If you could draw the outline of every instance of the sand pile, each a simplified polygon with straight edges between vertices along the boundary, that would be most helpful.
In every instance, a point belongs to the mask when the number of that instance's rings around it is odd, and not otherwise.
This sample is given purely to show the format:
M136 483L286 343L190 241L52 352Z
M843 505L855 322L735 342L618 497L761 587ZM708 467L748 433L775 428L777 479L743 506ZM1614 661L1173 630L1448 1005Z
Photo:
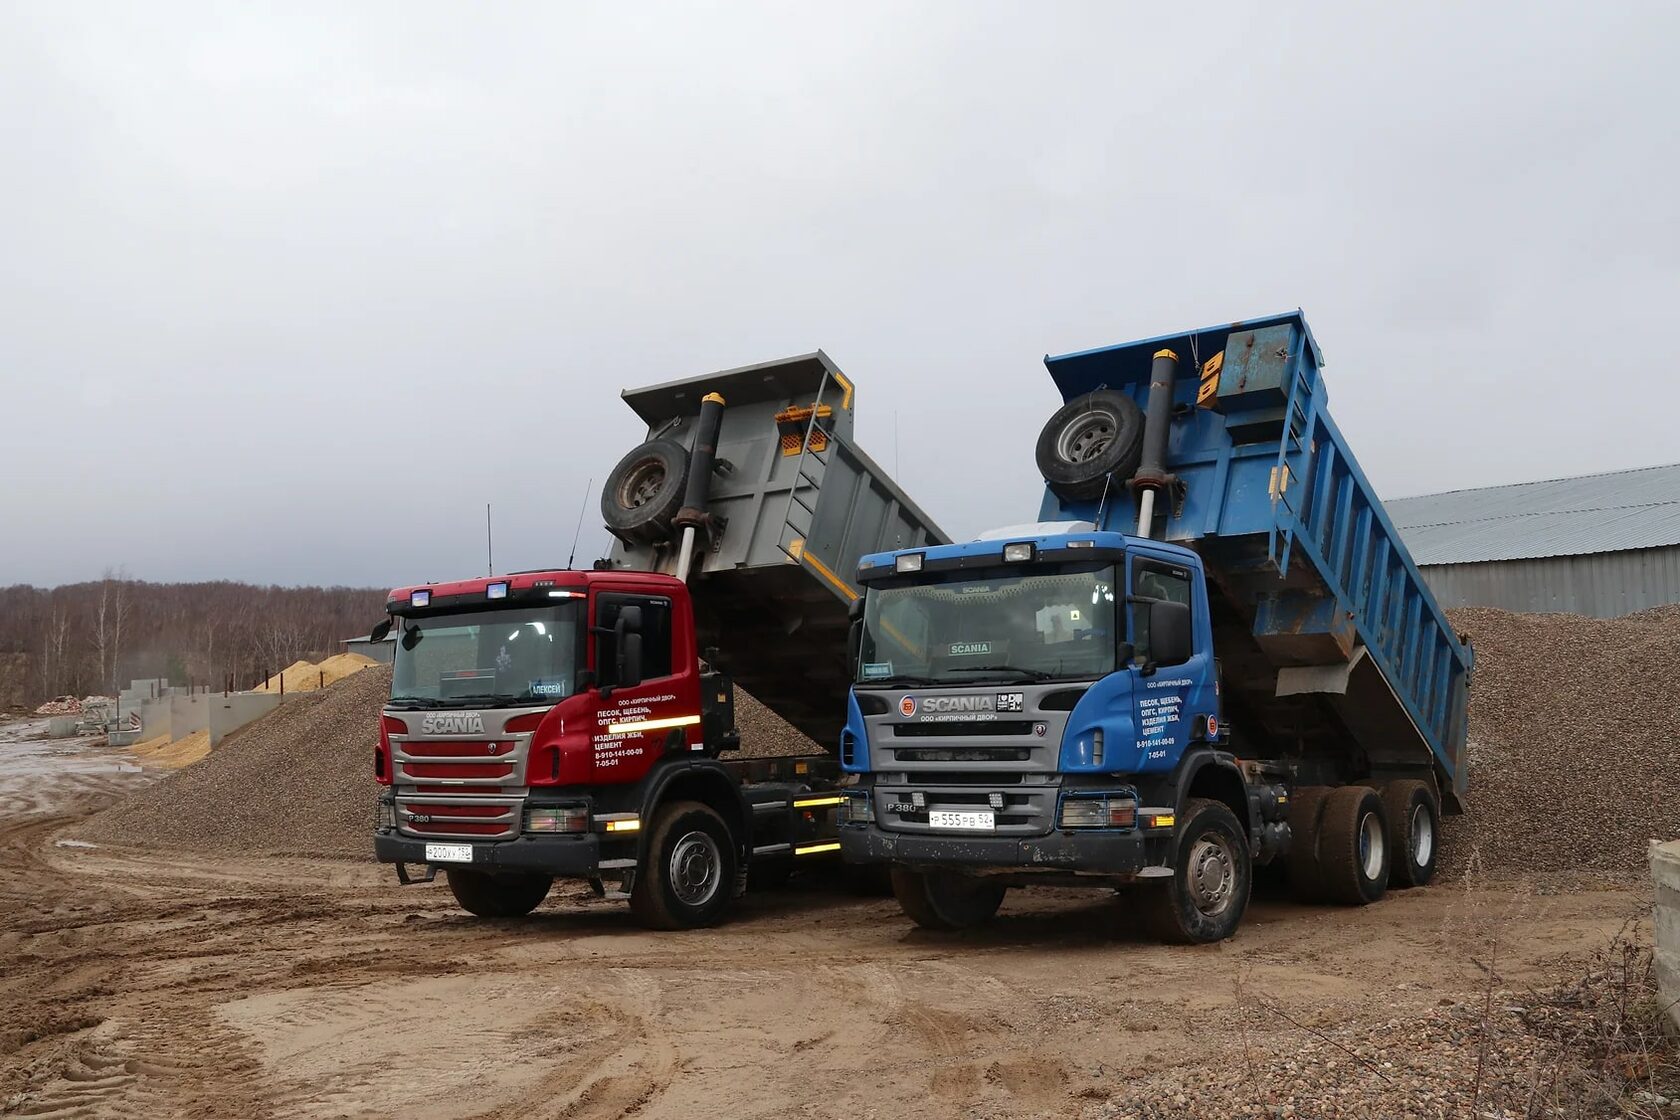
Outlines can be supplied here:
M173 769L184 767L200 760L210 753L211 747L209 730L198 730L178 740L172 740L168 735L160 736L130 745L129 750L143 766Z
M252 691L292 693L317 690L379 663L362 655L353 653L342 653L315 663L299 660Z
M1524 615L1481 607L1449 611L1453 626L1471 639L1476 655L1470 704L1469 781L1465 816L1445 821L1444 871L1462 871L1475 848L1486 871L1495 874L1566 870L1643 874L1649 839L1680 839L1680 692L1673 677L1680 660L1680 605L1670 605L1607 621L1566 614Z
M358 673L325 689L302 693L223 741L207 758L143 789L128 800L91 818L79 832L86 840L234 853L253 852L362 857L371 855L375 790L372 769L380 712L389 689L390 669L383 667Z

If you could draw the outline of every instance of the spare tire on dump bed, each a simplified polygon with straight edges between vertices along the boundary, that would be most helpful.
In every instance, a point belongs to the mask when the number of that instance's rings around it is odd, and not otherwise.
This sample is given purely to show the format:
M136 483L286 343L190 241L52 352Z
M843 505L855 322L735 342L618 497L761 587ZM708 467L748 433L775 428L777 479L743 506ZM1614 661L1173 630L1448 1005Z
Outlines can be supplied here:
M1125 393L1109 390L1096 390L1068 402L1050 418L1041 432L1035 452L1039 471L1051 488L1064 499L1077 500L1100 498L1106 488L1120 485L1135 472L1141 458L1144 422L1143 410Z
M672 520L682 505L689 464L689 451L671 440L655 439L642 444L623 457L607 476L601 499L602 515L609 530L630 542L653 544L670 538L673 531Z

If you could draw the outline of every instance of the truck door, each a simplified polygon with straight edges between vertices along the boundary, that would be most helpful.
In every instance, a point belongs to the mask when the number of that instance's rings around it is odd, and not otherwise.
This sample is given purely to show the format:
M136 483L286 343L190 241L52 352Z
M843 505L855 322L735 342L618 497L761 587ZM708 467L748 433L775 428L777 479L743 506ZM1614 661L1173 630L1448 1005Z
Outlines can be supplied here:
M1188 742L1192 715L1190 707L1206 677L1208 652L1199 647L1189 661L1176 665L1156 664L1151 647L1148 624L1150 603L1161 599L1185 604L1196 610L1192 593L1194 572L1180 564L1135 553L1129 559L1131 589L1128 633L1134 649L1134 663L1140 670L1134 691L1138 756L1143 772L1168 771L1175 766ZM1201 634L1203 621L1192 617L1192 633Z
M598 592L592 603L593 666L597 686L608 693L600 702L592 735L593 779L598 782L629 783L642 778L674 739L686 745L690 734L697 735L700 720L696 674L683 661L674 657L672 603L668 597L622 592ZM616 625L623 607L641 608L642 681L627 686L617 679Z

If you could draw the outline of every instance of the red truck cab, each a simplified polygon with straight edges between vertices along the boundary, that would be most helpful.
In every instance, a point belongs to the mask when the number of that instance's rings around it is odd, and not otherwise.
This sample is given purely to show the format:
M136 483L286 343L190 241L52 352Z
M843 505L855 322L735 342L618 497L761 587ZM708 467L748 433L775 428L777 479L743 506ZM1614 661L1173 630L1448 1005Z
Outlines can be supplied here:
M722 761L718 756L737 747L731 681L700 662L687 586L670 576L649 572L545 570L394 589L386 601L396 635L392 692L382 717L375 773L381 785L375 839L376 858L395 864L404 883L411 865L424 865L428 881L442 867L460 904L480 916L515 917L539 905L555 877L583 878L604 895L610 879L646 923L664 928L714 922L744 886L748 863L788 862L800 854L828 854L836 795L820 796L837 772L824 756L751 762Z

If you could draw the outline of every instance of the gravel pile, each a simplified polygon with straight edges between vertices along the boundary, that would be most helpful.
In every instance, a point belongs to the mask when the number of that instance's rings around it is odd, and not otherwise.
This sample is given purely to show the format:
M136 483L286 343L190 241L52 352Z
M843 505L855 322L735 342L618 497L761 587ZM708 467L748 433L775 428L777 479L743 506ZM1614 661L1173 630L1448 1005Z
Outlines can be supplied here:
M203 761L143 789L128 800L88 820L79 834L94 842L185 848L202 851L364 857L370 855L375 785L370 773L381 708L390 691L390 667L363 670L326 688L291 696L275 711L227 739ZM820 748L749 696L738 690L736 713L744 748L727 757L763 757L814 752Z
M381 707L389 692L390 668L367 669L326 688L289 697L278 709L225 740L208 758L137 792L133 797L89 819L80 834L89 841L236 853L281 853L314 856L370 856L375 787L372 777L372 759Z
M1608 621L1564 614L1519 614L1482 607L1449 611L1454 628L1471 639L1476 656L1470 703L1469 782L1465 815L1444 821L1443 872L1454 875L1469 870L1474 853L1481 870L1494 875L1577 870L1610 875L1644 874L1648 839L1680 839L1680 693L1674 678L1680 659L1680 605L1669 605Z
M741 740L741 749L727 753L724 758L757 758L824 753L822 748L743 690L737 688L735 698L735 717ZM836 711L836 727L844 721L844 709Z

